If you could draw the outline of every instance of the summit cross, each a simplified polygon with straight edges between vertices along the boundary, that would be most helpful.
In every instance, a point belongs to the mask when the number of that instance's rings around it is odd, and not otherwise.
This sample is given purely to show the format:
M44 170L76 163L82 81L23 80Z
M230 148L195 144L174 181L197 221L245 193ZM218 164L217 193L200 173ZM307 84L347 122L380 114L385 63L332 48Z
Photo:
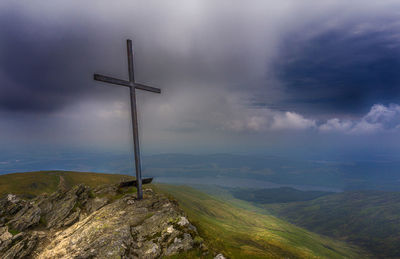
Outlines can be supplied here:
M136 83L134 76L133 50L132 45L132 41L128 39L127 42L128 69L129 73L129 81L114 78L97 74L94 74L94 80L122 86L129 87L130 91L130 98L131 110L133 135L134 149L135 163L136 175L136 179L137 195L138 199L143 199L141 167L140 156L138 126L135 89L138 89L156 93L161 93L160 89Z

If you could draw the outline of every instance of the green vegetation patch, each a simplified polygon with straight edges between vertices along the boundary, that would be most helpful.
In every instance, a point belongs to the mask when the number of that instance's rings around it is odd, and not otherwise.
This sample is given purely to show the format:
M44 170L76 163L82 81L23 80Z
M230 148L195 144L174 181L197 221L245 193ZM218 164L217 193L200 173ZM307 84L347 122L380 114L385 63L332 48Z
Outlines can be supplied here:
M114 184L119 182L123 179L133 179L133 177L127 175L111 174L105 174L85 172L59 171L35 171L37 172L16 173L0 175L0 196L10 193L17 194L27 198L32 198L43 193L51 193L57 190L61 182L64 187L69 188L78 184L83 184L92 187L107 184Z
M8 232L14 236L21 232L22 231L20 231L16 229L14 229L9 226L8 227Z

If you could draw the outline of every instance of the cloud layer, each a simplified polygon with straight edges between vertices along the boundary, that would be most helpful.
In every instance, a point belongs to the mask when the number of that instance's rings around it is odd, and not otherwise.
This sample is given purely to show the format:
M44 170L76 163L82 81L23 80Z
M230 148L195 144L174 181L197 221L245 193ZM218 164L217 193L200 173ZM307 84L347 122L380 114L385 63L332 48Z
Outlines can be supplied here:
M150 147L155 152L162 150L174 151L174 146L180 145L182 150L195 150L203 147L210 150L236 142L250 149L253 142L258 144L260 137L275 139L277 135L292 136L294 132L317 133L373 134L385 131L397 132L398 105L388 103L400 103L400 61L400 37L397 11L400 6L396 1L322 1L217 1L146 1L146 5L139 1L93 1L85 2L40 0L34 3L27 1L1 1L0 6L0 35L0 128L2 134L1 145L49 144L78 146L127 147L130 143L129 95L126 88L108 86L91 80L94 72L127 79L125 39L134 39L136 78L139 82L162 88L162 94L138 93L138 105L143 148Z
M338 132L350 134L369 134L383 132L389 132L398 131L400 128L400 106L397 104L391 104L387 106L380 104L374 104L366 115L359 119L353 120L347 120L336 118L330 119L325 123L319 126L320 131L325 132Z

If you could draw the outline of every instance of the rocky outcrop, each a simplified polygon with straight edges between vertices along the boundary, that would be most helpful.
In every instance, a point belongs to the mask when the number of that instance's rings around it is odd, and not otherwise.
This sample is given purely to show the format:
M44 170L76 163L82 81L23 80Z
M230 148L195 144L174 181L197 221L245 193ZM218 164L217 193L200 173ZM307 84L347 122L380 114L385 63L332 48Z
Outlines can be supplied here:
M58 191L50 195L45 194L28 201L10 194L0 200L0 258L124 258L157 258L174 254L192 249L197 246L206 251L205 246L201 242L195 227L186 218L175 202L149 189L145 190L144 200L137 200L136 195L131 193L129 188L119 189L115 186L105 186L92 189L86 186L79 185L69 190L62 188Z

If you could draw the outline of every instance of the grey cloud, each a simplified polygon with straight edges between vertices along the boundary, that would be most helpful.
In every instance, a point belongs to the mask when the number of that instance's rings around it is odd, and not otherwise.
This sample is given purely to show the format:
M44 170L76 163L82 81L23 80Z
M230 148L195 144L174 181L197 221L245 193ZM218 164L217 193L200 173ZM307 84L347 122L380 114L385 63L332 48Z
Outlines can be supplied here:
M380 19L396 8L371 1L357 1L351 4L346 1L329 1L317 3L313 1L289 1L284 3L276 1L145 1L91 1L85 2L57 1L24 2L2 1L0 11L0 22L7 25L0 28L0 116L5 127L4 137L20 125L19 119L34 124L35 114L29 119L11 116L14 111L40 113L42 122L48 127L59 130L59 136L70 134L69 141L79 144L82 140L119 145L129 137L129 114L127 89L107 86L91 80L94 72L122 78L127 77L125 39L132 38L134 42L136 79L142 83L162 88L162 95L139 93L139 111L141 132L145 146L171 145L178 141L185 141L194 145L216 144L228 130L243 129L235 132L247 134L268 132L272 129L314 129L322 117L324 121L338 112L338 119L358 109L366 111L376 102L368 104L375 92L372 83L367 85L366 104L362 103L363 96L359 88L336 87L332 82L341 80L346 83L359 82L364 74L355 69L364 61L357 56L378 49L365 64L378 66L378 78L383 77L386 64L395 64L386 72L392 75L390 85L376 90L384 100L388 95L395 97L397 76L392 73L397 67L397 47L387 45L395 42L397 32L393 22ZM342 66L336 71L336 66L361 45L366 46L347 60L344 67L354 69L355 77L347 78ZM127 112L119 117L115 103L121 103ZM346 100L353 94L361 100L353 105ZM121 141L112 141L109 132L118 132ZM393 24L380 32L375 24L378 19L382 26ZM49 141L44 133L35 135L38 141ZM370 12L378 10L377 20L366 17ZM359 36L349 36L348 28L360 31ZM358 21L364 14L364 21L370 21L370 27ZM330 49L334 44L331 39L339 43L330 54ZM313 49L317 51L317 60L312 58ZM350 116L362 116L361 111ZM346 14L337 18L339 12ZM21 134L30 135L27 130Z
M371 107L370 111L359 119L350 120L334 118L329 120L325 123L319 126L320 132L338 132L348 134L369 134L387 132L397 132L400 128L400 105L396 104L391 104L387 106L380 104L376 104Z

